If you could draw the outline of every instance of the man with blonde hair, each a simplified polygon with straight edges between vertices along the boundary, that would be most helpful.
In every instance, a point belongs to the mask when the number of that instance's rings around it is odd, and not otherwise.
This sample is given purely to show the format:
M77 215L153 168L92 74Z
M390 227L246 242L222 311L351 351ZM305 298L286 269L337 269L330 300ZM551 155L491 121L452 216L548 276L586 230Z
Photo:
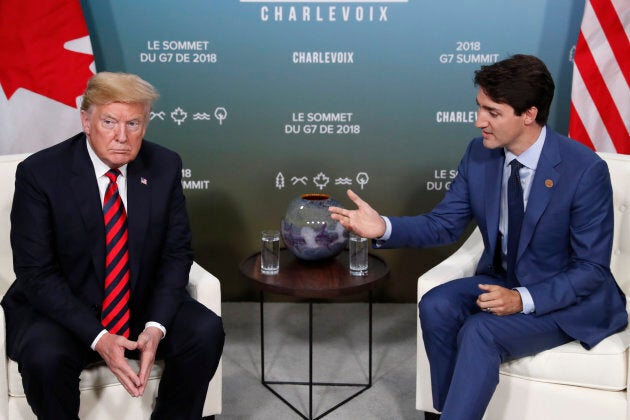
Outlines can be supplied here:
M39 419L77 419L79 409L79 375L86 365L100 361L105 362L132 397L142 396L155 358L165 359L165 366L153 415L157 419L200 419L209 382L216 370L223 349L224 335L221 318L190 297L186 291L192 259L191 234L181 182L181 158L175 153L143 139L149 120L149 113L158 93L149 83L132 74L101 72L89 80L81 108L82 133L30 156L18 166L11 218L11 242L17 279L2 300L7 320L7 348L9 356L18 362L27 399ZM139 372L131 368L125 357L139 358Z

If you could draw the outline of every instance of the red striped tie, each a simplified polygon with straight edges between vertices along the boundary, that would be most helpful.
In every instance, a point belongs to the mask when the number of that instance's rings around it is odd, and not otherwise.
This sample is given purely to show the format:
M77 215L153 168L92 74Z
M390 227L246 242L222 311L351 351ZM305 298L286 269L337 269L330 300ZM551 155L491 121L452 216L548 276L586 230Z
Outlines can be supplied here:
M105 292L102 308L102 324L110 333L129 337L129 325L130 313L128 304L130 295L129 280L128 247L127 249L128 236L126 212L118 191L116 180L120 173L118 169L111 169L106 174L110 181L105 194L103 210L106 236Z

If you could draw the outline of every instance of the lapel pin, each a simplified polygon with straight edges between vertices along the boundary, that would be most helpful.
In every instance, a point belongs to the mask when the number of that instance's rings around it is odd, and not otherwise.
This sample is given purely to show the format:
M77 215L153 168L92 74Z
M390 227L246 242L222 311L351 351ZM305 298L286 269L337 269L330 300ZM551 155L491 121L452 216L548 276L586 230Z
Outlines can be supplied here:
M140 179L141 184L146 185L148 184L148 182L146 178L142 177Z
M552 180L550 179L546 179L545 182L545 186L548 188L552 188L554 184Z

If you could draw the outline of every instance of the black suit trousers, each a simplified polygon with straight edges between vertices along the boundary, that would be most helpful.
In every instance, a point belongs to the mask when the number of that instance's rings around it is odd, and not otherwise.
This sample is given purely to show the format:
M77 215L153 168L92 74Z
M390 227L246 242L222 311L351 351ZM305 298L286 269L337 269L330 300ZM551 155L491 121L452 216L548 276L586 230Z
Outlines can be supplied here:
M97 352L92 350L66 329L46 316L31 312L29 322L23 323L24 329L8 329L7 342L9 356L18 363L27 399L38 419L78 419L79 405L79 375L86 366L102 360ZM224 341L224 333L221 318L201 304L188 298L180 306L165 338L159 344L157 358L165 360L165 366L152 419L200 419L209 383L217 368L222 352ZM138 358L137 352L129 352L128 357Z

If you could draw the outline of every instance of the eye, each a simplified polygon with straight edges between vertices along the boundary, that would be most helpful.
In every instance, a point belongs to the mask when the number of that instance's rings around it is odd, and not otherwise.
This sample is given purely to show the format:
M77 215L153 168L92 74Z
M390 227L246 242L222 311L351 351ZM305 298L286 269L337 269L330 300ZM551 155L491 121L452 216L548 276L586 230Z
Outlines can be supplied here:
M132 120L126 123L129 130L133 131L137 131L141 126L141 122L137 120Z
M111 129L115 128L117 122L111 119L103 119L102 122L103 127L107 129Z

